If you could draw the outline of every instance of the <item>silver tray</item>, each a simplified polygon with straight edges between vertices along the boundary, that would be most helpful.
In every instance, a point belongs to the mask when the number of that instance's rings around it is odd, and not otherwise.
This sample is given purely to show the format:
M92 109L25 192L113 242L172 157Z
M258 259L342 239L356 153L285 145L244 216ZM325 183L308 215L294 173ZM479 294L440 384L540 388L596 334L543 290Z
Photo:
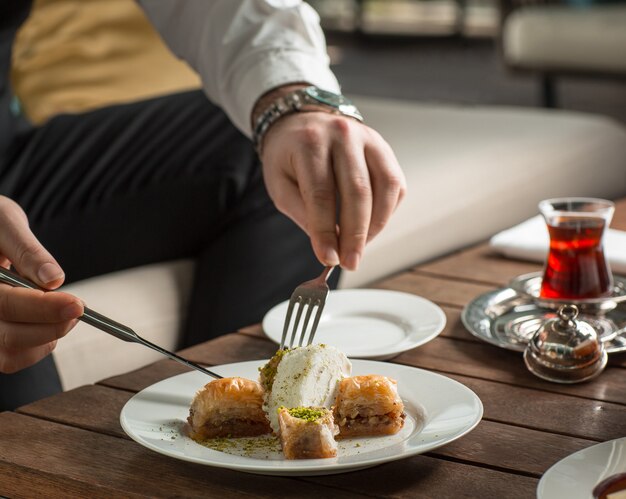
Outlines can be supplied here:
M521 295L512 288L503 288L480 295L467 305L462 312L462 322L471 334L491 344L514 351L523 351L531 337L545 320L556 317L556 311L552 309L541 308L530 295ZM596 330L608 353L626 352L626 309L623 302L613 309L602 314L579 314L579 319L590 323Z
M527 295L539 306L543 308L557 310L560 306L565 304L576 305L581 313L587 313L591 315L602 314L607 312L617 307L619 303L626 301L626 278L619 276L613 276L613 288L610 295L598 298L574 299L543 298L539 295L542 283L543 272L534 272L518 276L509 282L509 287L516 291L519 295Z

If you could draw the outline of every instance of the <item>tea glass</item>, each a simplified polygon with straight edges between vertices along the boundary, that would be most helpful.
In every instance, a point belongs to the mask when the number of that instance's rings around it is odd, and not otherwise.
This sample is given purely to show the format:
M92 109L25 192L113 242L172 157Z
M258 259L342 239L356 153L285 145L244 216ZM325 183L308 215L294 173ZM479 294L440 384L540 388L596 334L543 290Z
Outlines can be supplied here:
M550 237L550 247L544 270L540 294L541 298L574 299L582 299L599 298L612 295L613 281L609 265L605 257L603 243L604 235L614 213L614 203L604 199L569 197L544 200L539 203L539 209L546 222Z

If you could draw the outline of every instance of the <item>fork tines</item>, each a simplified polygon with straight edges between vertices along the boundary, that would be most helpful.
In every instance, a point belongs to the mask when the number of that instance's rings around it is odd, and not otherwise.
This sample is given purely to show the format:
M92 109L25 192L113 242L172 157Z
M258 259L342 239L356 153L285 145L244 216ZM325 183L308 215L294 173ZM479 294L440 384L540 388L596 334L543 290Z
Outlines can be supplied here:
M284 349L286 345L285 343L295 306L297 305L297 311L293 325L288 348L292 348L296 346L311 345L320 320L325 301L319 298L313 299L298 295L294 292L290 301L285 321L281 342L280 349ZM298 344L295 346L296 337L302 316L305 307L307 309L299 338ZM305 343L308 325L310 321L313 311L317 306L317 309L311 329L310 329L308 341Z
M313 341L322 313L329 290L329 288L326 282L335 267L330 266L325 267L320 276L310 281L305 282L298 286L293 293L290 299L282 335L280 347L281 350L287 346L286 342L295 306L298 305L295 320L294 320L288 348L294 348L297 334L304 309L306 308L306 313L299 337L297 346L310 345ZM309 323L315 308L317 308L309 334L308 341L305 342Z

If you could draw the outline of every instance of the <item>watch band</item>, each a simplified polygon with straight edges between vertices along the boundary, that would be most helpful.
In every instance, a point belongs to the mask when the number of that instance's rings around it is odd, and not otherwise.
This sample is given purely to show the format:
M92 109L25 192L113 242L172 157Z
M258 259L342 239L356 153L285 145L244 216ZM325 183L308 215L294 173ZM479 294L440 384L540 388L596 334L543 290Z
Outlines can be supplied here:
M264 137L271 126L282 117L300 111L304 111L303 106L310 105L318 106L319 110L324 110L331 113L348 116L363 122L363 119L357 108L341 95L335 94L331 94L336 98L345 102L345 104L333 105L311 96L310 91L314 90L318 91L317 87L305 87L288 93L274 100L259 116L254 126L253 135L253 143L260 156ZM330 92L323 91L328 95Z

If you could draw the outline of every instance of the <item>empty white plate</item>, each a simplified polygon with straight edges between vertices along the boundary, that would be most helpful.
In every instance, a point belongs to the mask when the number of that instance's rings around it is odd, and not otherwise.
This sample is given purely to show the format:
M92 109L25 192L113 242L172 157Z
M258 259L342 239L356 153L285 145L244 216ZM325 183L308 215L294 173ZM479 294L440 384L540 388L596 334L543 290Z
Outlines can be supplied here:
M443 329L446 323L446 316L441 308L427 299L414 295L397 291L366 289L338 290L329 292L315 338L315 343L322 343L334 346L349 357L380 360L390 358L404 351L420 346L436 337ZM271 309L265 316L262 323L264 332L270 339L279 344L281 340L288 304L288 300Z

